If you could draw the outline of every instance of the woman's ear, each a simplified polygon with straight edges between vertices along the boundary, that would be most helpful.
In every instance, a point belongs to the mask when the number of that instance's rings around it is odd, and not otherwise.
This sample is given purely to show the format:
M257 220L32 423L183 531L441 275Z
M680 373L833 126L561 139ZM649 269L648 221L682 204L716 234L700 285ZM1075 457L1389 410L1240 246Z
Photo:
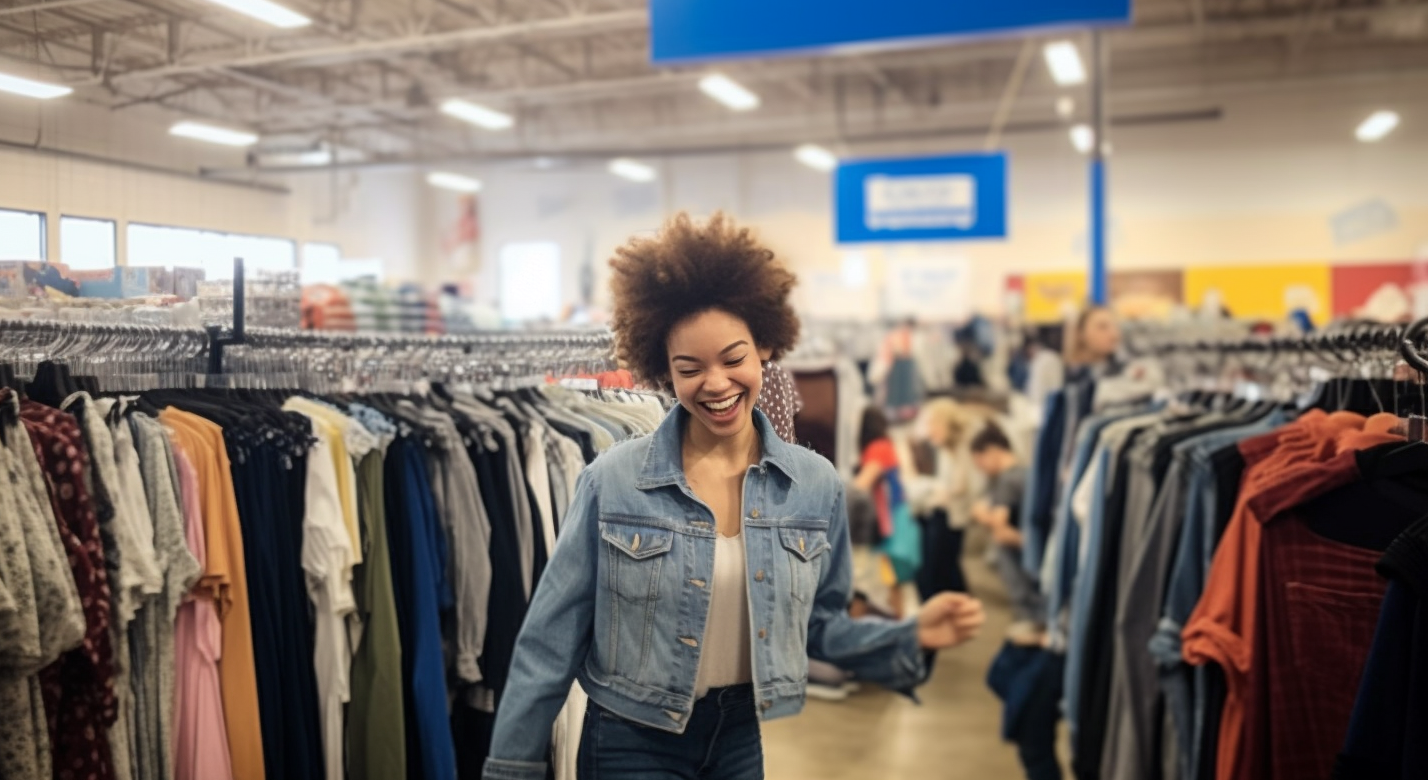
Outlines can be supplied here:
M758 352L761 362L766 363L770 361L772 357L773 351L771 348L760 348Z

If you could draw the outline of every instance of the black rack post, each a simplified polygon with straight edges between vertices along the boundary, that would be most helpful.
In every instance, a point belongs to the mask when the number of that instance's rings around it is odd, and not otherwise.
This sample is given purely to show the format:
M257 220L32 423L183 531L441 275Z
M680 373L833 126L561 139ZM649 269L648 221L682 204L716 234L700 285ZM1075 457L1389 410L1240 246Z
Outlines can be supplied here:
M230 332L226 334L221 326L208 326L209 341L208 352L208 375L223 374L223 351L225 346L243 344L245 340L245 296L246 288L245 283L244 262L243 258L235 257L233 263L233 324Z

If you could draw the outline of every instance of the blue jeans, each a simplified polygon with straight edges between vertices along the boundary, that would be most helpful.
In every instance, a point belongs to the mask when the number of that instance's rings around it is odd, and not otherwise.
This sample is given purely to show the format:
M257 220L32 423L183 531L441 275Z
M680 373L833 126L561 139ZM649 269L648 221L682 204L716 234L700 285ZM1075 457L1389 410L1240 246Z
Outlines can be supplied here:
M761 733L752 686L747 684L713 689L696 703L685 733L680 735L648 727L620 718L592 701L587 708L579 753L579 780L760 780L764 777Z

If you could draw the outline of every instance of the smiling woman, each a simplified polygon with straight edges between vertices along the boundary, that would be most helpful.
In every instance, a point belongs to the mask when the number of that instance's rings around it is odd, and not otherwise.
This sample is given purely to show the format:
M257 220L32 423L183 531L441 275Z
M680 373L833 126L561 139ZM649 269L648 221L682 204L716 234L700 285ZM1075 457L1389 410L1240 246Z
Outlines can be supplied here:
M861 680L907 693L927 679L926 651L952 647L974 637L983 619L980 603L964 595L942 594L927 602L918 618L903 622L850 618L851 568L843 483L830 463L812 451L782 441L757 406L765 364L794 346L799 325L788 300L795 277L747 231L720 214L702 225L680 214L654 238L632 240L613 259L614 329L621 359L641 380L671 390L680 402L653 435L615 445L586 469L522 629L499 712L484 777L499 780L543 779L552 724L575 679L589 696L579 748L579 778L754 780L764 777L760 721L797 714L805 701L809 658L816 658L852 672Z

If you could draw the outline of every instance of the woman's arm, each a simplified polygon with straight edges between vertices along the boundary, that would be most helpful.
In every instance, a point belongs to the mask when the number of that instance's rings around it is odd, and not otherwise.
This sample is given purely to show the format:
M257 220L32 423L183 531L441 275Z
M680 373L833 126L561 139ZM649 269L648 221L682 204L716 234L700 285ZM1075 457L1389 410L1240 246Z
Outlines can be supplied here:
M508 678L495 723L491 753L484 770L486 780L545 780L552 725L566 700L577 671L586 656L591 642L597 577L598 506L593 468L586 468L577 482L577 489L552 556L539 583L517 641Z
M893 690L909 693L927 678L927 665L918 638L916 619L897 622L876 618L852 619L848 613L852 587L851 547L849 539L844 488L839 483L831 514L828 534L831 548L826 554L810 621L808 640L808 656L854 673L858 679L874 682Z

